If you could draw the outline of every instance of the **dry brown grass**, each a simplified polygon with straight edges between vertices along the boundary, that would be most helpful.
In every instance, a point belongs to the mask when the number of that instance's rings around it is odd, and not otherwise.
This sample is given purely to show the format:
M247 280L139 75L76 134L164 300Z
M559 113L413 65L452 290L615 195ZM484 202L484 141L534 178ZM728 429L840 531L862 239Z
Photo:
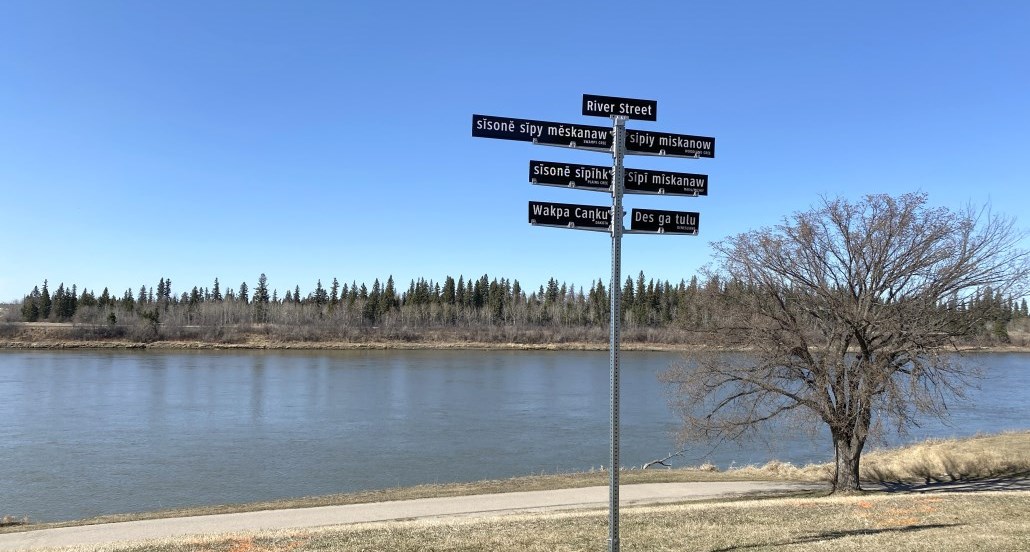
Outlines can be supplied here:
M8 515L3 515L5 516L0 517L0 528L7 527L14 527L27 525L31 522L27 516L20 517Z
M953 440L931 440L897 450L873 451L863 457L862 473L864 478L873 481L922 481L926 483L934 482L972 480L1017 476L1030 477L1030 432L1014 432L996 435Z
M793 498L624 508L620 520L622 549L626 551L730 551L886 550L925 551L1024 551L1030 549L1030 491L933 495L881 495L860 497ZM89 549L110 552L191 552L340 551L514 551L537 552L603 550L607 543L607 514L603 510L538 514L521 514L484 518L458 518L379 523L305 530L193 538Z
M957 439L933 439L907 446L869 451L862 455L861 478L866 482L952 482L1014 477L1030 477L1030 430ZM829 481L832 477L833 465L829 463L798 466L778 461L772 461L762 466L747 466L728 472L754 479L779 479L809 481Z

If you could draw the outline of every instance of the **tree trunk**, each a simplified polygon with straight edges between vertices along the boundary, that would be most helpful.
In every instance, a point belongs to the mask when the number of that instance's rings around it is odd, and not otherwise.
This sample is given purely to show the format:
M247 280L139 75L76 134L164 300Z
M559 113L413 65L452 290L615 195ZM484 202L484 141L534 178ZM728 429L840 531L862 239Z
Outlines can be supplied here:
M861 492L859 473L860 456L864 445L864 439L857 438L852 435L834 434L835 452L835 470L832 494L848 494Z

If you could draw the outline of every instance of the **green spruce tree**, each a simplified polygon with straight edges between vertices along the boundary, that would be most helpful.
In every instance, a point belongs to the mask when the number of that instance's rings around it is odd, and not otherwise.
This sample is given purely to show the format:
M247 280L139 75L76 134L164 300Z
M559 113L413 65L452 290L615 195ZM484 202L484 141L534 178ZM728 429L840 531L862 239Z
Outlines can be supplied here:
M267 323L269 316L269 307L270 299L267 283L267 278L265 274L261 273L258 280L258 284L255 290L253 300L255 312L255 321L258 323Z
M49 320L53 307L53 303L48 288L48 281L44 280L42 291L41 289L40 305L39 309L40 319L45 320Z

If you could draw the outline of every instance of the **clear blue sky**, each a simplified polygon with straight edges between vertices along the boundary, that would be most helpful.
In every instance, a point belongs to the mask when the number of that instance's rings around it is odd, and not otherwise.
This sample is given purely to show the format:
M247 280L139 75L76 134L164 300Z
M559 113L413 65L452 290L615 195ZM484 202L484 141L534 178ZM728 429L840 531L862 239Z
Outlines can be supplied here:
M658 122L630 122L629 127L717 137L716 160L688 160L630 156L626 166L710 174L708 198L627 196L626 207L701 211L700 237L626 236L622 272L679 281L710 260L709 242L772 223L827 194L855 198L867 193L926 191L933 203L953 207L990 200L996 209L1021 218L1030 203L1030 5L1024 2L516 2L137 2L10 0L0 3L0 301L17 300L43 280L120 293L168 276L176 293L220 279L223 287L253 286L262 271L280 294L298 284L306 294L318 279L367 282L393 274L402 290L411 278L491 274L535 287L551 276L581 286L609 275L610 240L602 233L531 227L526 223L527 200L606 204L604 194L531 186L526 177L529 159L608 164L605 154L470 137L472 113L603 125L607 121L580 115L582 93L656 99Z

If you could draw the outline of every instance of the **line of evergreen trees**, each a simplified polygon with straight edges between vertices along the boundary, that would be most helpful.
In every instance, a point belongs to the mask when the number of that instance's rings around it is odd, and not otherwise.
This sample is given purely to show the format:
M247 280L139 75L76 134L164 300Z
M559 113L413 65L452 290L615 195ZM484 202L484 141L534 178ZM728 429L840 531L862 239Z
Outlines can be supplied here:
M214 326L246 324L334 324L346 326L370 326L400 324L415 328L452 325L605 326L610 316L610 292L599 278L586 289L552 279L535 290L525 290L518 280L488 277L470 278L448 276L441 282L421 278L410 281L406 291L398 291L392 275L383 282L341 284L335 277L327 289L319 279L311 292L303 295L299 285L279 296L278 290L270 289L265 274L261 274L252 290L246 282L225 291L216 277L211 287L195 287L176 295L170 278L159 278L156 288L143 285L138 290L128 289L116 298L106 287L100 294L61 283L52 295L47 280L26 295L21 305L21 318L29 322L43 321L117 324L141 320L167 324ZM739 290L741 284L712 277L701 283L696 276L678 283L649 279L641 271L635 279L627 277L622 288L623 322L629 326L705 330L720 313L720 303ZM1030 316L1026 299L1018 301L987 288L963 302L956 298L945 307L957 312L974 312L993 322L993 330L1000 338L1008 321Z

